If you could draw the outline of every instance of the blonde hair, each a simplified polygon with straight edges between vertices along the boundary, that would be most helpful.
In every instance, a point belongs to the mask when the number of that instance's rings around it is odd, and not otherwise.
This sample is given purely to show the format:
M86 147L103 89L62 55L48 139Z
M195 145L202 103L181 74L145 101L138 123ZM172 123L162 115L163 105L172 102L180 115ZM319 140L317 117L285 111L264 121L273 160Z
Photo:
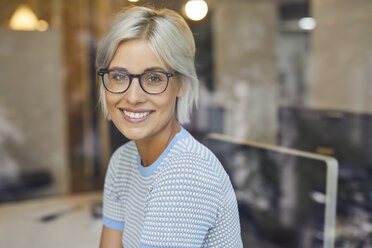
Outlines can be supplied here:
M190 114L194 105L197 105L199 82L196 73L194 60L195 58L195 45L194 38L190 29L184 19L177 12L167 9L161 9L157 10L149 7L139 7L138 6L128 8L118 17L102 40L97 52L96 65L97 70L109 68L108 67L120 42L135 39L147 39L151 48L160 61L181 75L184 86L184 94L178 99L177 106L177 118L180 123L187 123L190 119ZM100 102L106 116L108 116L105 97L105 90L101 83L100 90Z

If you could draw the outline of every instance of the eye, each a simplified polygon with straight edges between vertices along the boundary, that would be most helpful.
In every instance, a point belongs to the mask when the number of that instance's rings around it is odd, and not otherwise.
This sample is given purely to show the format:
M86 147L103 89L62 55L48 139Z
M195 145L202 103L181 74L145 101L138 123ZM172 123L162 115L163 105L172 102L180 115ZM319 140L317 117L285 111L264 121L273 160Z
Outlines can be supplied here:
M124 81L128 79L128 75L124 73L113 71L112 73L111 71L110 78L116 81Z
M144 75L144 80L149 83L158 83L166 81L165 76L165 75L159 72L149 72Z
M150 81L156 82L161 81L161 77L158 75L154 74L150 74L148 78L149 82Z

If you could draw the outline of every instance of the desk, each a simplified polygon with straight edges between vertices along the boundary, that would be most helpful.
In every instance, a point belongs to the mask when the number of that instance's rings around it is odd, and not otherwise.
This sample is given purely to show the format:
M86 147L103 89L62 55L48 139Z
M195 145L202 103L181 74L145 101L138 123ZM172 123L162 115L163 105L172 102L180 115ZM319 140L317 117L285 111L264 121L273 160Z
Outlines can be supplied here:
M13 248L20 248L24 247L33 248L76 248L90 248L99 246L99 242L102 224L102 219L93 217L91 209L93 205L97 205L102 199L102 192L91 193L62 197L58 197L14 203L8 203L0 205L0 247Z

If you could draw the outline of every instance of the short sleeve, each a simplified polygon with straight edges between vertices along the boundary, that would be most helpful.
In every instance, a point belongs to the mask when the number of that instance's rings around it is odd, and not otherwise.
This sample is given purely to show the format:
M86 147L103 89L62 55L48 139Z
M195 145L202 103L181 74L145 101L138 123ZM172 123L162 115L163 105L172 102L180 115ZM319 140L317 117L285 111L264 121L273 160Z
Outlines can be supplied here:
M118 159L120 152L118 149L112 156L110 160L108 168L106 174L104 186L103 201L103 223L106 227L117 230L123 231L124 225L124 218L123 214L122 205L119 200L117 192L118 187L118 183L116 181L117 173L117 169Z
M209 231L208 237L208 241L203 247L207 248L224 247L230 247L243 248L241 236L241 231L240 226L239 215L236 196L230 181L225 181L223 187L226 191L223 205L220 216L214 228Z
M196 156L184 155L186 156L177 156L177 160L171 161L169 165L161 172L159 177L155 180L152 187L149 192L149 196L145 208L145 215L144 224L140 248L175 247L202 247L209 230L214 226L219 213L221 193L217 178L204 161Z

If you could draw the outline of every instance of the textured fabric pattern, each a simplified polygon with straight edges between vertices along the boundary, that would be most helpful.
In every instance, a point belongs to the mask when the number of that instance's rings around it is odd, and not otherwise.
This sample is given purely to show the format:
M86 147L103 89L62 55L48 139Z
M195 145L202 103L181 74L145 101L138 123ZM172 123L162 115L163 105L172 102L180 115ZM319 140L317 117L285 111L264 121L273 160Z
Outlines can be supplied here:
M103 222L105 226L118 230L123 231L122 243L125 248L149 247L153 248L182 247L242 247L239 218L235 194L228 176L220 163L211 151L194 139L187 131L182 128L159 158L150 167L143 167L140 163L140 158L134 142L129 142L117 150L112 156L106 176L104 194Z

